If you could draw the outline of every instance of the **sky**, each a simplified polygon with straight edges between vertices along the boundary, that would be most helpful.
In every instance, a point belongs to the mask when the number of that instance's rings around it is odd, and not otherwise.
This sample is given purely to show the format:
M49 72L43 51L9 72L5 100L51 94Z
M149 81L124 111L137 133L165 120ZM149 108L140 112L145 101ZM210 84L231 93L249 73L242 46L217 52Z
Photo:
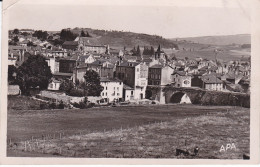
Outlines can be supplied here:
M78 27L109 30L120 30L162 36L166 38L188 37L203 36L222 35L245 34L250 34L250 14L246 7L241 4L239 0L218 0L214 1L210 0L198 0L196 4L189 0L182 1L187 3L180 3L180 1L174 1L161 0L163 1L151 0L129 1L125 0L121 1L115 0L105 1L101 0L95 1L91 0L79 1L73 1L67 0L63 1L55 0L51 1L45 0L42 1L20 0L9 7L4 8L8 15L8 21L9 29L20 28L28 28L52 31L58 31L64 28L73 28ZM206 3L210 1L216 3Z

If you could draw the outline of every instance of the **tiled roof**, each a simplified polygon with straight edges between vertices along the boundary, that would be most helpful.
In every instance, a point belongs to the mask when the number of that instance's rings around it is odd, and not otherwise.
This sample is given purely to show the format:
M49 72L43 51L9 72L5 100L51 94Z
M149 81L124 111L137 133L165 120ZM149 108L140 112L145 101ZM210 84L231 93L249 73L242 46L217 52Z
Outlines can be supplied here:
M214 66L211 67L207 70L212 71L216 71L218 68Z
M185 76L186 74L186 72L182 71L176 71L171 75L173 75L177 74L181 76Z
M135 89L125 84L123 84L123 89L129 90L133 90Z
M83 55L79 56L79 57L77 61L79 61L84 62L86 58L87 59L88 59L90 55Z
M151 68L162 68L164 66L160 64L156 64L150 67Z
M19 46L9 45L8 48L10 50L25 50L25 47L21 46Z
M100 42L97 38L93 37L81 37L80 36L79 41L83 41L84 43L84 45L91 46L105 46L101 43Z
M211 75L205 75L201 77L201 78L204 83L210 84L221 83L223 82L216 77L217 76Z
M124 58L126 60L136 60L138 58L135 56L131 56L125 55Z
M205 66L201 68L200 67L199 71L203 71L208 70L209 67L207 66Z
M78 42L76 41L66 41L62 44L64 45L68 45L77 46L78 44Z
M141 61L146 62L152 62L153 60L149 58L148 59L144 59Z
M81 64L76 67L78 69L84 68L88 68L87 64Z
M91 63L88 64L92 65L101 65L106 62L106 60L100 59L98 60L97 60Z
M70 73L66 73L56 72L52 75L65 76L72 76L74 74Z
M100 78L100 82L122 82L122 81L116 78L112 78L102 77Z
M124 62L119 65L118 66L130 67L134 67L140 64L141 63L133 62Z

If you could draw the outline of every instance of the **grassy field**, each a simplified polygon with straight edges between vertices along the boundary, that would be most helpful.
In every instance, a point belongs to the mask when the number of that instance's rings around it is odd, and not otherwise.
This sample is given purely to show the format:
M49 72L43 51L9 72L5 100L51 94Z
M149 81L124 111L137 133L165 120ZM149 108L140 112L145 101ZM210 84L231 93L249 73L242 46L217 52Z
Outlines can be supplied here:
M23 96L8 96L8 102L7 106L8 110L40 110L40 105L43 104L41 105L46 105L46 103L32 99L31 97Z
M243 108L212 106L180 105L151 105L147 106L132 106L93 108L85 110L32 110L28 111L22 110L8 110L8 147L7 152L8 156L45 156L80 157L139 158L207 158L240 159L242 158L243 153L249 153L249 109ZM196 145L200 148L199 156L176 156L175 153L176 148L183 149L188 149L191 153ZM237 150L228 150L224 152L219 151L222 145L226 146L229 143L234 143Z

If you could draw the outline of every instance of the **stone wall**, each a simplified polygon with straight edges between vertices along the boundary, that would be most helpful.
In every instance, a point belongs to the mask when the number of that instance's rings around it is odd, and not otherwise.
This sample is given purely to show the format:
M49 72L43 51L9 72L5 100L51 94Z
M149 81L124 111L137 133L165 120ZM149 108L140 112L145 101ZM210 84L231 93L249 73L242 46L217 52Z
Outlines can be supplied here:
M19 95L20 94L20 90L19 85L8 85L8 95Z

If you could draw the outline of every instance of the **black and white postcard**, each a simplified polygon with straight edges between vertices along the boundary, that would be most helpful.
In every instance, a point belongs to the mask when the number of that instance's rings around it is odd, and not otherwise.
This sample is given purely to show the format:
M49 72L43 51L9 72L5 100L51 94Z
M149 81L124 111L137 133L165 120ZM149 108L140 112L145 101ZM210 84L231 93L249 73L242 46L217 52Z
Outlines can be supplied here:
M253 0L249 1L239 0L139 0L82 0L78 1L68 0L12 0L3 2L1 102L1 141L0 164L254 164L259 163L259 95L260 24L260 2Z

